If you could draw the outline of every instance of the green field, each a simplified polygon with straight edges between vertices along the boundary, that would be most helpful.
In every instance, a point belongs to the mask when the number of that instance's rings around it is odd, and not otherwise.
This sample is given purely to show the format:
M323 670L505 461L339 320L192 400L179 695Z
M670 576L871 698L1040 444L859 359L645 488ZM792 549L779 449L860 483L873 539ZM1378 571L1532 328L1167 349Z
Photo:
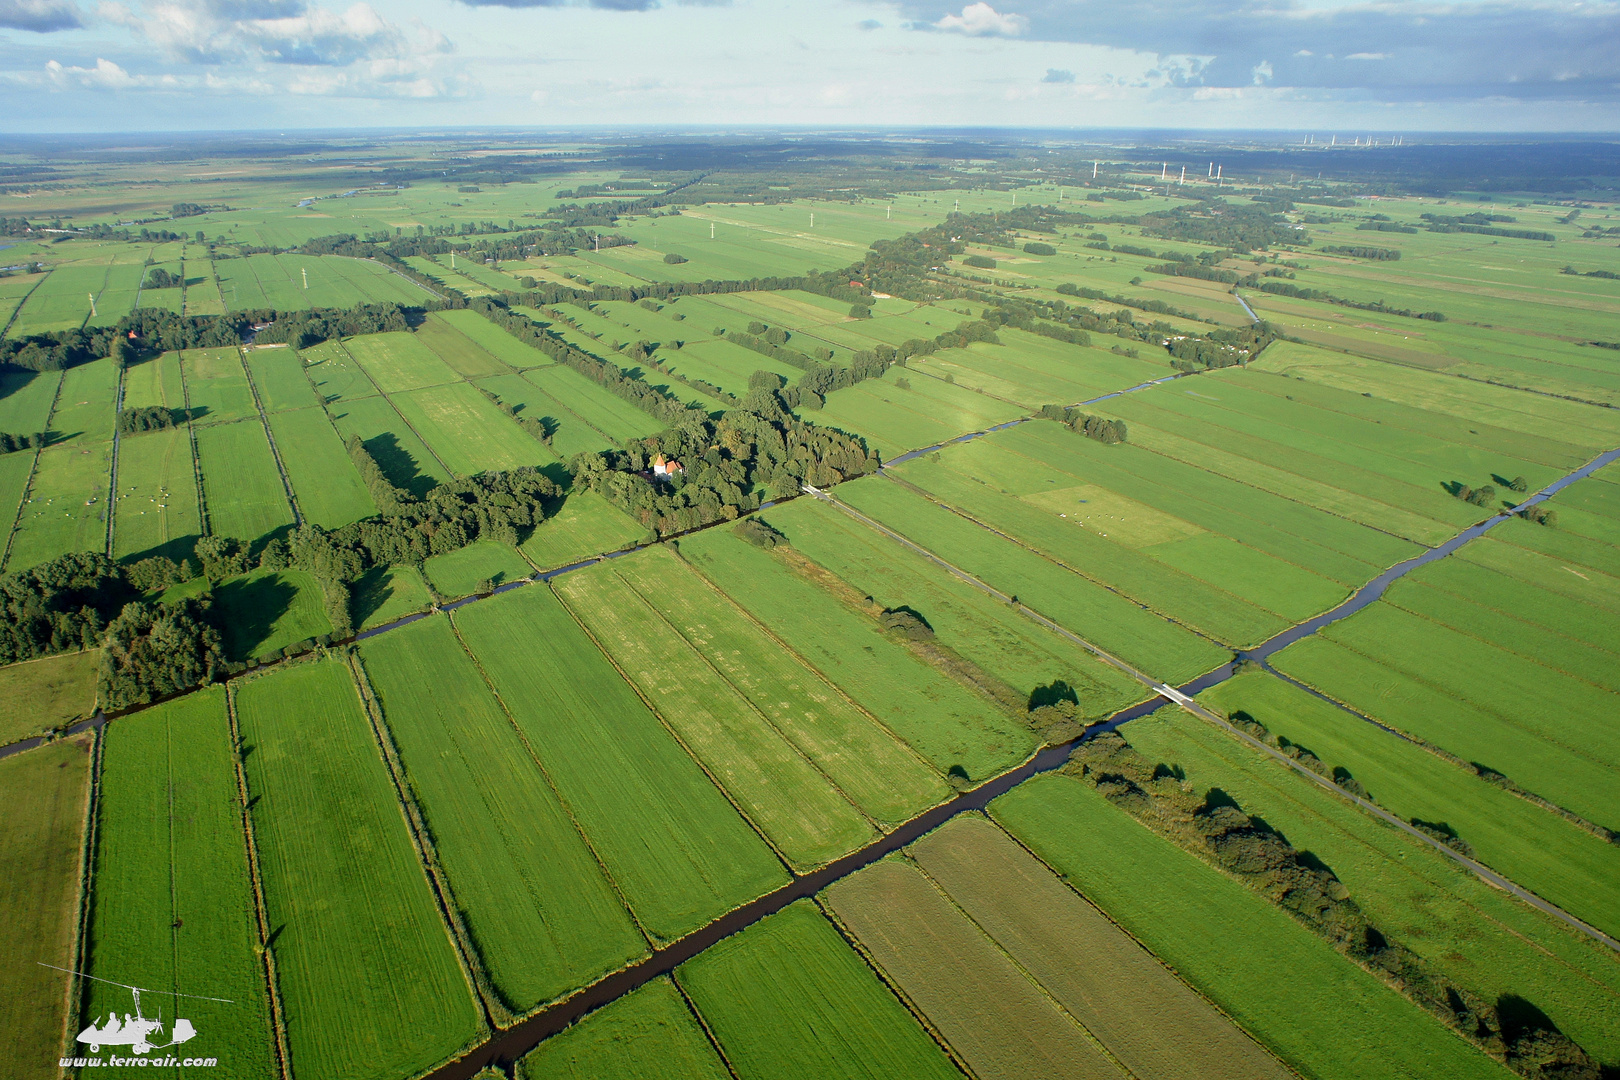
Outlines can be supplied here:
M0 762L0 798L8 808L4 830L0 830L0 903L9 916L0 922L0 945L8 961L0 967L0 1000L6 1001L6 1024L0 1027L0 1052L8 1063L8 1073L20 1080L54 1080L62 1074L56 1066L57 1052L70 1049L68 975L39 965L67 968L72 965L78 918L81 853L89 789L90 736L72 738Z
M992 803L992 814L1012 835L1281 1059L1308 1077L1502 1077L1501 1067L1344 957L1263 897L1224 876L1137 823L1076 778L1052 774L1033 779Z
M342 347L356 360L379 389L387 394L456 382L459 376L417 336L408 332L393 332L347 338Z
M329 341L302 351L299 355L300 362L305 365L306 375L323 405L375 395L379 392L376 385L354 357L337 341Z
M730 1080L731 1075L669 978L663 976L604 1007L546 1041L518 1061L515 1074L522 1080L617 1080L626 1076L641 1080Z
M288 347L265 347L252 350L246 353L247 365L264 408L268 412L303 408L317 404L315 394L305 373L299 355Z
M506 544L490 540L475 542L454 551L426 559L422 568L427 578L440 595L450 598L457 598L473 594L480 582L486 581L495 586L529 577L534 571L515 550Z
M250 543L294 520L262 422L255 420L201 427L195 432L197 454L202 472L207 521L210 533L238 538Z
M345 666L329 659L249 681L235 692L259 865L274 948L292 1068L299 1075L385 1078L419 1072L449 1056L477 1034L481 1022L416 855L384 764Z
M18 434L30 434L47 430L52 404L61 380L61 374L50 372L40 373L9 370L0 373L0 431Z
M295 310L313 307L349 307L371 301L393 301L403 304L419 304L431 297L424 289L372 261L334 256L256 254L216 261L219 287L230 311L266 307L281 310ZM306 270L308 286L303 285Z
M820 410L798 410L801 418L862 437L886 459L904 452L942 443L968 432L979 431L1025 414L1028 410L1018 405L999 401L903 368L893 368L880 380L868 380L832 394ZM902 388L896 381L904 378L911 388Z
M450 472L427 448L388 401L380 396L347 401L330 407L330 413L344 441L357 434L392 483L420 497L437 484L451 479Z
M312 407L270 414L266 417L304 520L331 531L363 518L375 516L377 511L339 436L322 408Z
M557 460L547 447L518 427L472 385L461 383L392 395L390 399L403 417L442 462L460 477L488 471L504 471L526 466L537 466Z
M525 371L524 377L578 416L585 422L617 443L629 439L644 437L662 430L663 424L635 406L611 393L572 369L562 365L552 366Z
M196 473L189 430L178 428L122 437L118 446L118 465L113 534L113 553L117 558L133 560L161 554L178 561L190 556L201 531L201 516L198 502Z
M520 341L476 312L463 310L452 310L435 313L432 318L454 329L502 363L518 370L552 364L551 358L537 349Z
M256 417L258 411L239 350L235 348L188 350L181 354L181 367L193 420L205 424Z
M39 454L26 501L21 508L5 569L13 572L48 561L70 551L104 551L107 537L106 518L112 443L108 442L87 442L53 447ZM26 454L14 454L20 463L26 460Z
M1196 784L1217 785L1289 837L1291 842L1331 865L1368 916L1451 978L1491 1001L1510 993L1533 1003L1600 1060L1613 1060L1620 1049L1620 978L1604 948L1567 930L1367 816L1324 794L1272 762L1190 716L1161 713L1127 726L1125 734L1145 755L1181 767ZM1208 690L1201 699L1222 714L1239 707L1271 729L1354 776L1383 807L1407 820L1445 823L1473 847L1477 859L1535 893L1600 926L1615 926L1612 881L1617 860L1614 846L1272 677L1253 673Z
M536 565L544 569L554 569L597 554L620 550L647 539L650 532L597 494L583 489L568 494L562 505L534 530L520 549Z
M351 615L358 629L366 629L387 623L412 613L428 609L433 601L419 571L409 566L373 567L361 575L351 586Z
M639 602L649 605L742 696L871 819L886 827L912 817L929 805L942 801L949 793L937 773L762 626L666 548L660 547L608 564L616 575L636 592Z
M88 446L111 438L116 424L115 407L120 374L111 361L103 359L77 365L63 373L61 385L49 423L52 444L77 443Z
M671 941L788 880L781 865L674 739L668 735L546 588L530 586L463 609L454 616L458 628L567 806L628 903L639 925L656 942Z
M432 618L371 640L361 647L361 657L401 757L412 790L479 955L504 1004L518 1014L594 979L645 952L645 943L531 755L444 618Z
M222 626L226 655L235 660L266 656L294 643L329 633L332 627L325 613L320 587L314 576L304 571L257 571L231 578L213 586L211 591L216 606L216 619Z
M53 269L25 301L11 328L11 333L20 336L79 328L87 322L90 314L90 295L101 291L109 275L106 260L97 265L65 266Z
M179 353L165 352L156 357L126 367L124 374L123 408L137 408L157 406L175 410L185 409L185 392Z
M961 1074L925 1031L809 901L801 900L734 936L720 942L678 968L675 976L714 1035L739 1080L770 1080L809 1076L856 1078L958 1078Z
M616 447L616 442L537 385L518 375L506 374L480 380L477 385L482 389L494 394L502 404L513 408L518 416L538 420L547 431L552 452L565 459L579 452L596 452Z
M876 832L849 800L648 602L616 572L620 559L558 578L552 587L685 747L798 872L823 865L871 840Z
M429 348L465 380L506 373L511 370L507 365L461 331L458 326L445 321L440 313L433 313L415 330L417 340Z
M92 715L95 710L97 672L100 660L99 650L62 654L0 667L0 745L6 745Z
M268 999L227 719L225 691L216 687L122 720L107 731L99 793L95 891L88 941L89 975L164 991L228 999L229 1004L151 995L141 1003L145 1011L161 1005L166 1023L177 1017L189 1018L199 1034L187 1053L218 1057L236 1076L268 1075L275 1069ZM86 1022L131 1009L131 994L121 987L93 983L86 1008ZM154 1035L152 1042L167 1042L167 1032Z
M1021 762L1034 747L1033 736L991 700L961 687L885 635L875 618L849 610L832 593L796 574L785 562L721 530L710 530L681 540L681 555L820 674L843 691L942 773L958 767L970 780L979 781Z

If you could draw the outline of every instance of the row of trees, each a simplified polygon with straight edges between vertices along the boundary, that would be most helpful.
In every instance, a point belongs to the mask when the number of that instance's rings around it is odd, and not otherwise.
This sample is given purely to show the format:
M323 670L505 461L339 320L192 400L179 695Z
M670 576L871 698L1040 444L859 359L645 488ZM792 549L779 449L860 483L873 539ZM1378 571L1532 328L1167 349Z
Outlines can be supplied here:
M1128 428L1124 421L1085 413L1077 408L1050 404L1042 407L1037 414L1041 418L1053 420L1066 425L1076 432L1106 444L1116 444L1127 442Z
M122 434L131 434L150 431L171 429L176 425L174 411L166 407L158 406L146 406L120 409L117 420L117 429Z
M47 441L47 434L43 432L27 434L16 434L0 432L0 454L7 454L18 451L36 449L44 446Z
M1402 254L1400 250L1369 246L1349 245L1329 245L1319 249L1325 254L1334 254L1377 261L1396 261L1400 259Z
M1447 322L1447 317L1443 312L1435 311L1420 312L1411 309L1394 307L1381 300L1369 302L1346 299L1324 291L1298 286L1286 281L1269 280L1258 283L1258 287L1263 291L1279 295L1308 300L1317 300L1345 307L1437 322Z

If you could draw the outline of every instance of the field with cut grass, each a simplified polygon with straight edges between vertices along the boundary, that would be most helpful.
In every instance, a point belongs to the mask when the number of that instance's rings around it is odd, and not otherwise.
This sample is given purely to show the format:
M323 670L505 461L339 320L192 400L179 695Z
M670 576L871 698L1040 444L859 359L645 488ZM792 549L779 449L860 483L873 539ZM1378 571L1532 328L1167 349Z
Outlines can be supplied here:
M429 608L433 600L419 571L409 566L375 567L362 574L351 586L351 616L358 629L368 629Z
M373 261L335 256L311 256L262 253L216 261L215 266L222 295L230 311L269 307L280 310L296 310L314 307L349 308L364 302L393 301L406 305L419 304L432 298L425 290Z
M0 969L0 1000L5 1001L7 1022L0 1026L0 1052L7 1064L8 1074L22 1080L53 1080L62 1074L56 1066L57 1055L70 1047L68 975L40 966L71 967L77 928L80 863L89 787L90 735L61 741L0 762L0 798L7 807L5 828L0 830L0 904L9 916L0 922L0 946L8 960Z
M671 980L663 976L593 1013L545 1042L518 1061L514 1074L524 1080L617 1080L626 1076L649 1080L731 1080L731 1075Z
M545 445L524 431L470 384L460 383L390 396L401 415L434 452L459 477L493 470L502 471L554 462L557 457Z
M193 420L201 425L258 417L258 411L239 350L234 348L190 350L181 353L181 366Z
M870 841L876 832L849 800L652 606L616 573L617 559L556 580L555 591L690 752L785 858L800 872L824 864Z
M346 667L336 660L306 664L248 681L235 692L258 856L286 1018L289 1054L294 1074L382 1078L419 1072L451 1055L479 1032L480 1019L418 859L384 764Z
M246 353L247 365L264 408L268 412L309 407L318 403L298 353L289 347L251 349Z
M837 686L942 773L957 768L974 782L1007 769L1027 756L1034 746L1033 736L991 699L964 688L912 654L905 646L887 636L875 617L852 610L828 590L798 574L778 556L760 550L722 530L710 530L681 540L681 555L830 682Z
M267 419L281 459L304 519L325 529L333 530L358 520L376 515L376 507L325 411L318 406L268 414Z
M305 372L321 403L330 405L340 401L350 401L375 395L379 392L376 385L357 361L339 341L328 341L300 352L300 360L305 366Z
M218 583L211 588L228 658L239 660L266 656L297 642L329 633L332 627L325 613L320 587L312 574L297 570L256 571Z
M200 427L195 432L197 454L202 471L207 521L210 533L238 538L250 543L295 520L262 423L257 418L242 422Z
M832 394L820 410L797 410L804 419L862 437L887 460L907 451L930 446L1019 417L1029 411L1019 405L1000 401L903 368L893 368L880 380L868 380Z
M87 972L96 977L170 992L225 998L229 1003L153 995L141 1002L148 1015L159 1004L166 1022L187 1017L199 1034L185 1052L218 1057L236 1076L269 1075L275 1068L270 1013L226 712L226 691L214 687L120 721L107 729L98 805L96 880L88 940ZM121 987L92 983L85 1012L87 1022L131 1010L131 993ZM151 1040L161 1044L173 1035L167 1028Z
M1268 901L1146 829L1079 780L1061 774L1037 777L992 803L991 816L1037 856L1286 1063L1306 1075L1377 1077L1503 1077L1502 1068L1336 951Z
M597 452L616 447L616 442L554 396L523 377L515 374L506 374L480 380L477 384L479 388L494 394L501 404L512 407L520 417L536 419L542 424L550 438L550 447L553 453L564 459L581 452Z
M959 1078L957 1068L811 902L802 900L723 941L678 968L675 976L716 1038L737 1076L743 1080L773 1080L809 1076L860 1078Z
M464 310L449 310L435 313L431 318L454 329L505 365L519 370L547 365L553 362L550 357L531 346L520 341L476 312Z
M185 393L179 353L165 352L156 357L126 367L124 374L124 387L123 408L163 407L178 411L185 407Z
M1450 862L1330 796L1193 717L1163 712L1122 729L1128 740L1150 757L1182 768L1194 783L1221 789L1331 867L1374 922L1459 983L1491 1001L1510 993L1533 1003L1600 1060L1613 1060L1619 1051L1620 977L1605 950L1452 866ZM1441 823L1471 846L1477 859L1537 894L1604 929L1616 925L1612 891L1606 888L1620 862L1613 845L1273 677L1257 673L1242 676L1202 694L1201 700L1223 715L1240 709L1279 734L1353 776L1386 809L1407 820Z
M118 558L134 560L161 554L178 561L190 556L202 532L195 467L189 431L185 427L121 437L118 448L117 490L114 495L113 555Z
M0 372L0 431L15 433L33 433L46 431L52 406L62 375L55 372L38 373L12 370Z
M71 551L105 551L111 442L87 442L51 447L38 455L26 502L22 504L5 569L14 572L45 562ZM13 454L19 461L26 460L26 454Z
M415 334L404 331L350 337L343 341L342 348L356 360L378 389L385 393L394 393L455 382L459 379L457 373L441 359Z
M782 865L615 671L548 589L533 585L468 607L454 615L458 629L635 915L638 924L657 942L672 940L788 880Z
M646 945L526 746L444 618L430 618L364 643L359 654L380 702L415 797L479 955L504 1005L518 1014L582 985L646 952Z
M97 672L100 660L99 650L62 654L0 667L0 745L5 745L92 715L95 709Z
M78 365L65 371L49 423L52 445L79 443L88 446L111 438L116 424L115 409L120 373L109 360L104 359Z
M616 443L653 434L664 427L659 421L568 367L561 365L553 365L524 372L524 377Z
M441 313L432 313L415 331L416 339L426 346L465 380L506 373L512 369L461 331L459 327L443 320Z
M520 548L541 569L554 569L593 555L620 550L647 539L649 531L594 492L577 490L568 495L560 507L530 534Z
M480 582L486 581L496 586L532 576L533 570L515 550L506 544L490 540L481 540L451 552L426 559L422 566L428 582L445 598L458 598L472 594Z
M392 483L420 497L437 484L451 479L451 473L429 450L384 397L376 396L343 402L329 407L332 419L344 441L357 434Z

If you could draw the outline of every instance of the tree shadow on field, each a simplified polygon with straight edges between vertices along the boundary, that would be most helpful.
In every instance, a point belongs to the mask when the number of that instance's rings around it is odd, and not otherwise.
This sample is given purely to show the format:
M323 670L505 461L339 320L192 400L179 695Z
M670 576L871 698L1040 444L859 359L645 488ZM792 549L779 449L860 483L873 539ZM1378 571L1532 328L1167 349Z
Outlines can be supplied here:
M1057 705L1063 701L1075 706L1079 705L1077 693L1072 686L1062 679L1056 679L1047 685L1034 687L1029 697L1028 708L1031 712L1038 708Z
M432 477L422 473L417 459L408 451L401 446L396 436L390 432L385 432L364 442L364 447L392 483L420 499L439 482Z
M299 591L295 586L276 575L254 578L236 578L215 586L213 594L222 629L227 658L234 661L246 659L255 654L255 649L270 637L276 623L290 608Z

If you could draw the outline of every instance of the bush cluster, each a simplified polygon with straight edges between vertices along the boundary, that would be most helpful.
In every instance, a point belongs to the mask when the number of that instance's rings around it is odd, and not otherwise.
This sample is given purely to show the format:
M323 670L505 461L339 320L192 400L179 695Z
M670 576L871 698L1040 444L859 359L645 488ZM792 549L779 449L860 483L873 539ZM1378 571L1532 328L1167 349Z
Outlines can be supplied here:
M1128 429L1124 421L1085 413L1076 408L1057 405L1044 405L1037 414L1041 418L1055 420L1088 437L1107 444L1115 444L1127 441Z

